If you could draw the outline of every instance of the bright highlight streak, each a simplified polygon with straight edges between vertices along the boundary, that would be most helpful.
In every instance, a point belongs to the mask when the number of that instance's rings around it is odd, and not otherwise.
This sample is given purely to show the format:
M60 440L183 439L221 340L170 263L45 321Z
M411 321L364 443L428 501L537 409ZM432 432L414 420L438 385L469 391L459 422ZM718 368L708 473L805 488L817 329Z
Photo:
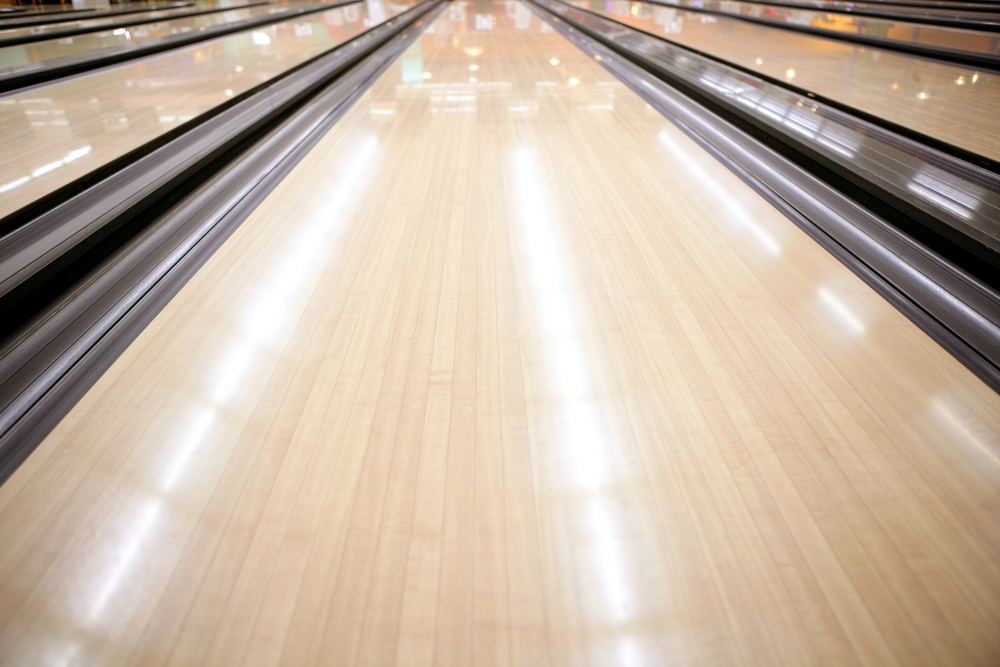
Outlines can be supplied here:
M161 504L159 500L150 500L144 509L128 541L119 554L113 567L92 603L89 616L92 621L100 616L108 601L121 585L123 578L128 571L139 552L140 546L155 522L161 510Z
M162 487L165 491L169 491L177 481L196 450L201 446L208 431L214 420L214 412L206 407L194 419L189 422L185 433L180 440L180 445L177 453L167 470L162 483Z
M934 407L936 411L952 429L958 433L966 440L981 450L996 464L1000 467L1000 457L974 434L968 428L963 422L954 416L941 400L934 400Z
M699 181L701 186L708 189L712 197L726 208L730 215L730 220L740 227L747 229L768 253L777 256L781 250L781 246L753 220L740 203L736 200L688 154L670 138L666 131L660 131L659 136L660 143L676 158L685 164L686 170Z
M377 139L370 136L362 140L357 152L348 162L349 166L328 197L314 208L316 212L300 232L293 245L284 254L284 259L266 285L252 300L242 319L241 336L235 343L230 340L220 369L212 376L215 382L208 395L215 406L222 406L228 403L240 388L255 359L259 356L276 340L278 336L296 321L291 314L295 300L303 294L303 286L321 270L329 256L329 245L339 227L342 211L357 194L378 146Z
M215 381L210 396L213 403L217 405L225 405L235 395L251 365L255 351L252 345L245 340L234 345L230 345L219 370L214 375Z
M4 193L14 189L26 183L30 180L30 177L26 176L15 180L2 185L0 185L0 193Z
M818 293L821 299L838 318L854 332L859 335L865 332L865 325L850 309L831 292L825 288L820 288Z
M59 161L52 162L42 166L36 169L32 172L32 177L36 178L41 176L54 170L64 165L64 160L57 160Z
M550 367L553 397L563 409L558 427L562 434L559 451L576 485L589 492L583 508L590 545L591 567L609 616L617 623L627 621L632 611L632 594L614 513L600 492L614 477L614 461L610 454L610 441L588 368L588 360L581 342L581 327L573 307L574 291L565 259L564 248L552 216L542 177L533 154L525 148L518 148L513 160L521 223L519 231L524 243L539 329L547 349L546 359Z

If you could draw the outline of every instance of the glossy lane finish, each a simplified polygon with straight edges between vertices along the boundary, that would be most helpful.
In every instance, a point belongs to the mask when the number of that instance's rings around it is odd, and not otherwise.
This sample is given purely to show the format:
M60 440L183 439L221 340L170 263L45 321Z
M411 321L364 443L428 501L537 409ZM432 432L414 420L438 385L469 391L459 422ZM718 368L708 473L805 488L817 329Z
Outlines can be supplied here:
M656 36L797 87L991 159L1000 161L1000 75L960 67L907 55L730 19L629 0L572 0L567 3L613 19Z
M371 88L165 309L0 491L0 662L7 664L238 665L242 664L639 665L995 665L1000 614L1000 403L998 397L735 177L520 4L454 3L422 39Z
M12 149L0 153L0 218L9 214L174 129L184 123L330 49L412 6L369 0L171 51L154 57L62 81L14 95L0 97L0 142Z
M100 32L50 40L23 45L0 47L0 77L4 69L34 63L39 63L115 47L122 47L168 36L193 32L238 21L275 14L275 20L281 20L281 14L288 10L281 7L263 5L244 9L235 9L220 13L173 19L152 24L145 24L132 27L118 27Z

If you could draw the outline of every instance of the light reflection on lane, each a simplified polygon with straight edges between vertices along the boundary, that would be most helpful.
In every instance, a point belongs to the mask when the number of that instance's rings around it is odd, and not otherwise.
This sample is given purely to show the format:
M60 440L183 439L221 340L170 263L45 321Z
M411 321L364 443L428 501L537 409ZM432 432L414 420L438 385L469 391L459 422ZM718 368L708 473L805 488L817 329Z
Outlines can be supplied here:
M609 431L589 368L589 358L582 341L582 324L573 304L578 297L566 259L567 252L553 219L536 155L529 149L521 146L512 156L521 226L518 231L526 254L535 317L539 326L551 396L556 408L554 417L559 460L569 469L571 486L580 490L581 504L589 562L585 566L587 575L596 579L604 600L603 612L612 624L626 624L634 613L634 597L623 551L622 514L613 509L609 487L620 484ZM627 650L628 637L616 637L622 664L636 664L632 659L636 654Z
M374 136L359 139L353 153L346 156L342 173L330 180L336 185L322 203L309 212L282 254L282 260L271 274L259 280L257 292L251 290L245 297L246 308L235 331L222 335L218 342L220 348L214 356L223 359L219 367L206 366L204 376L209 381L202 403L189 403L179 409L188 411L178 421L180 425L166 445L171 453L158 487L163 495L150 498L127 534L127 539L118 547L114 565L94 581L100 582L91 602L88 619L94 623L105 614L109 603L129 577L140 574L133 562L142 555L144 542L155 535L161 514L170 510L171 496L185 480L189 465L199 451L212 443L210 438L218 429L214 428L228 416L260 364L274 363L274 348L287 337L298 320L297 316L330 258L334 243L344 221L343 212L364 191L360 186L368 177L379 143Z
M671 139L668 132L664 130L659 133L659 141L668 150L672 156L684 164L686 171L699 181L699 186L709 191L713 198L724 206L729 215L726 219L727 223L749 231L761 248L773 257L781 253L781 246L770 233L762 228L747 211L745 207L735 199L683 149Z
M837 322L843 326L854 335L860 335L865 333L866 328L865 324L858 315L855 314L852 309L845 304L842 299L834 294L833 291L825 287L821 287L817 293L820 300L825 306L827 311L833 313Z
M949 406L949 401L941 397L933 399L932 405L934 414L938 419L946 424L949 431L958 436L960 440L972 445L986 455L995 465L1000 466L1000 456L997 455L1000 448L1000 437L997 433L993 433L990 439L983 438L972 431L981 431L989 433L990 429L986 427L976 429L965 422L969 417L962 419L956 416L954 408Z
M88 615L89 623L99 622L107 609L107 604L138 565L135 561L140 556L142 543L147 538L157 522L162 510L162 502L158 499L152 498L147 500L130 530L126 531L128 538L118 551L116 558L111 559L110 568L97 580L100 584L93 598Z

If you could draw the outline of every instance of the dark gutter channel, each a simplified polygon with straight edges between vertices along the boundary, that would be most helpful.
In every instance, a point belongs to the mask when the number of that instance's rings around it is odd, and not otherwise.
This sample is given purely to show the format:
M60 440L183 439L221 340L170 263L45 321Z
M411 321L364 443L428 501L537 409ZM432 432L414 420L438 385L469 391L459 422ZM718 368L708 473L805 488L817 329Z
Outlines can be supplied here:
M42 17L37 15L25 16L13 16L9 18L0 18L0 29L19 27L27 27L94 18L112 17L144 12L174 9L192 6L194 3L190 1L183 1L162 5L156 5L144 7L110 11L106 10L95 11L88 9L78 9L64 10L48 13L53 15Z
M612 46L547 6L560 7L554 0L532 0L528 5L556 30L593 58L737 175L831 253L999 394L1000 388L1000 293L841 193L769 146L660 79Z
M353 52L346 56L334 52L298 75L282 92L286 95L295 90L296 101L274 100L264 94L246 104L274 109L262 126L177 184L130 221L132 232L102 252L92 268L0 345L0 485L6 479L184 284L370 85L423 30L443 6L442 0L426 2L357 38ZM117 179L125 189L131 174L123 174Z
M1000 56L987 54L982 54L917 43L913 43L876 36L843 32L754 16L701 7L688 7L655 0L641 0L652 5L667 7L681 11L687 11L717 16L815 36L836 41L843 41L913 55L931 60L994 72L1000 71ZM1000 25L987 25L973 28L982 31L1000 31Z
M0 48L69 37L92 33L112 30L122 27L155 23L188 18L222 12L240 10L270 4L271 0L255 0L239 6L198 9L168 16L160 16L145 18L126 19L121 22L107 23L99 26L81 27L22 36L22 37L0 38ZM0 30L5 29L0 25Z
M828 106L808 93L804 96L710 58L593 13L553 0L537 0L542 6L661 79L721 117L820 178L996 290L1000 288L1000 176ZM937 203L928 188L946 189L950 187L964 188L975 195L975 205L968 209L953 202Z
M357 3L361 0L341 0L331 3L290 10L189 32L152 39L141 43L107 48L39 63L33 63L0 70L0 95L28 87L114 65L197 43L271 24L282 23L307 15Z

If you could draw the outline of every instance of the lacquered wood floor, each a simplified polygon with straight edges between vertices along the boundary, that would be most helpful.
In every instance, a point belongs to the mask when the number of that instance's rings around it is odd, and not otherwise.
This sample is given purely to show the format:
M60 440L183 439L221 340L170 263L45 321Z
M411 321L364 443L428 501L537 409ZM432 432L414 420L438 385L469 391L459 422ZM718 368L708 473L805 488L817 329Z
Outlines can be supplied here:
M518 4L452 4L415 46L373 86L136 340L0 491L0 665L984 665L1000 661L1000 398L797 228L628 90Z

